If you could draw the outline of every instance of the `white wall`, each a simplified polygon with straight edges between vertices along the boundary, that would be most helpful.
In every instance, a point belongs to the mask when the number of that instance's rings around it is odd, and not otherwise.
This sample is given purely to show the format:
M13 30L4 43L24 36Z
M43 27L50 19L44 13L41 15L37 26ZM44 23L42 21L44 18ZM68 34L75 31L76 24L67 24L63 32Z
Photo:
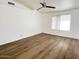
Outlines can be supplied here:
M0 45L3 44L14 41L18 39L19 39L30 36L37 34L42 32L41 23L41 18L42 20L41 15L39 12L30 10L29 8L26 8L18 3L14 3L17 4L15 6L9 5L7 4L8 0L0 0Z
M43 31L46 33L57 35L62 36L70 37L79 39L79 9L76 10L68 11L53 13L45 14L44 17L44 21L43 26L44 24L43 28ZM57 15L62 15L63 14L71 14L71 30L69 31L63 31L55 30L51 29L51 22L52 16Z

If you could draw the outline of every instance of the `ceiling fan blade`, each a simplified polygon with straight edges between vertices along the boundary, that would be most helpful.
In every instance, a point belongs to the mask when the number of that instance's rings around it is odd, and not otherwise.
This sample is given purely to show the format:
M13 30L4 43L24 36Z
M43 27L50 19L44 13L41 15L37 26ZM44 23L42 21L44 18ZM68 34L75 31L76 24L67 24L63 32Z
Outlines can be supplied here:
M41 7L37 9L38 11L44 7Z
M42 3L39 3L43 6L42 7L46 6Z
M52 8L56 9L56 7L48 6L45 7L48 8Z

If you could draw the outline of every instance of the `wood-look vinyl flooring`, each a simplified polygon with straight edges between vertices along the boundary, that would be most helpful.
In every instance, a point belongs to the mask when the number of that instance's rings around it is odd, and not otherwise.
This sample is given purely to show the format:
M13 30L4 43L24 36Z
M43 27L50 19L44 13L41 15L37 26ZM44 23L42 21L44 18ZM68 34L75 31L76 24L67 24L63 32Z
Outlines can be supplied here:
M42 33L40 34L26 38L13 42L3 45L0 46L0 59L79 59L79 40L77 39L63 37L59 36L53 35Z

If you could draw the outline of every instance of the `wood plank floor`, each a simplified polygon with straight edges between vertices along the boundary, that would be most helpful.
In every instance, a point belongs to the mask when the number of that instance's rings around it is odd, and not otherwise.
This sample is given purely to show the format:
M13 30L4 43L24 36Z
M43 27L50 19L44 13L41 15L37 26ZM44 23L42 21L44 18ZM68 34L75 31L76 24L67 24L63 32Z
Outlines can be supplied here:
M79 40L70 38L62 37L48 34L42 33L31 37L25 38L21 40L10 43L0 46L0 59L79 59Z

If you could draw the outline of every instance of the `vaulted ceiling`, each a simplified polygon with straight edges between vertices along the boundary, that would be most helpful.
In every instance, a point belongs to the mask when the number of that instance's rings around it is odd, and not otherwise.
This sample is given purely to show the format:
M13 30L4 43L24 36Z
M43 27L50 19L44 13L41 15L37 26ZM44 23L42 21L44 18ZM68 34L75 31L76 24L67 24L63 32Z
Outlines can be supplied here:
M42 12L55 12L53 11L57 12L55 11L61 11L74 9L78 9L79 7L79 0L45 0L47 5L51 6L55 6L57 8L55 9L43 8L39 11ZM40 6L41 8L40 2L43 2L43 0L14 0L30 8L31 9L35 10L39 8Z

